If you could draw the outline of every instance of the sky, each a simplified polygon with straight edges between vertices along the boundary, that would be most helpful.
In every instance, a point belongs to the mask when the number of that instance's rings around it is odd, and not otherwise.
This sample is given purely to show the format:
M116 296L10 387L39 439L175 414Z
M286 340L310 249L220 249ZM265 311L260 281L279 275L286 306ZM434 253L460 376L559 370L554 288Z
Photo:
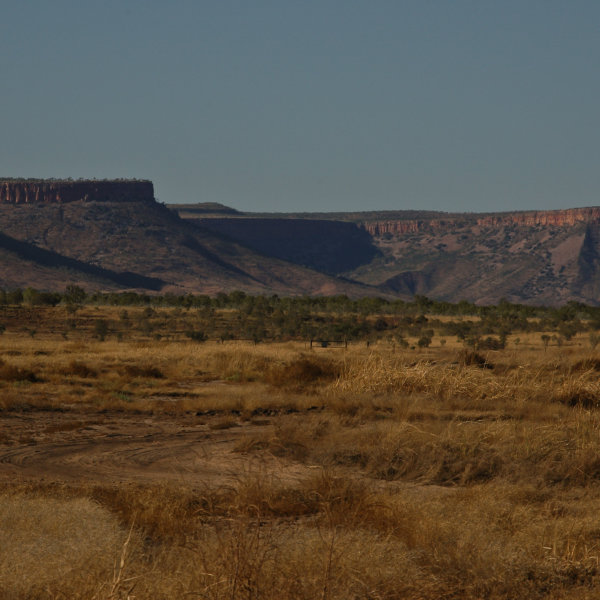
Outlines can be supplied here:
M166 203L218 202L246 211L336 211L421 209L474 212L600 205L600 1L381 0L189 0L2 0L0 25L0 177L144 178L153 180L157 199Z

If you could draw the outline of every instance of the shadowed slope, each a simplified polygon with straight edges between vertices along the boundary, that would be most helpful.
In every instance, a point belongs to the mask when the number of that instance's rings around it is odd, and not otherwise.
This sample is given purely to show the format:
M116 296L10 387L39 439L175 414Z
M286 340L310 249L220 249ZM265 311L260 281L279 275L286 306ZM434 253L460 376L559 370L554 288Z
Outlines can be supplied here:
M557 305L573 300L594 304L600 303L600 207L589 207L566 210L476 214L438 213L427 211L374 211L362 213L250 214L229 217L222 214L194 220L214 230L221 231L267 254L278 256L377 287L380 292L407 298L420 294L452 302L463 300L492 305L505 297L508 301ZM192 216L204 208L201 204L186 210L186 216Z
M23 287L34 285L45 287L53 287L53 282L60 280L66 283L76 281L110 288L114 287L126 289L131 288L153 291L160 291L164 283L161 279L147 277L131 272L118 272L109 270L58 254L54 252L42 249L30 243L20 241L0 233L0 287L8 288Z
M354 297L376 292L370 287L338 279L273 258L261 255L225 237L185 221L161 204L147 201L89 201L81 201L0 205L0 229L6 235L36 247L76 261L80 268L83 264L112 273L135 273L142 277L134 286L147 289L159 289L156 284L149 288L148 281L162 281L161 292L184 293L214 293L239 289L250 293L311 294L328 294L345 293ZM52 289L65 287L63 278L57 278L55 282L46 286ZM54 264L51 255L44 255L45 264ZM37 260L41 255L30 255L30 259ZM112 286L97 284L105 289Z
M302 219L285 219L205 218L192 221L212 231L224 234L263 254L315 269L332 275L339 274L369 263L381 254L366 231L353 223L324 220Z

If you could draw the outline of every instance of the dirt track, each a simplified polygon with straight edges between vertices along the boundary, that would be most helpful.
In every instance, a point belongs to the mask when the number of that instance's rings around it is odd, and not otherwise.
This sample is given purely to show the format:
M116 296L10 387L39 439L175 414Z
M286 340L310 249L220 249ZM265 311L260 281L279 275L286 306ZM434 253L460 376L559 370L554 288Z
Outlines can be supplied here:
M0 413L0 479L50 481L125 482L175 481L192 486L207 484L213 485L226 484L251 471L263 469L276 472L280 479L294 479L306 472L306 467L269 456L259 458L245 455L234 451L236 444L247 434L265 432L269 422L244 423L225 429L218 429L218 417L203 419L192 416L188 417L91 414L34 413Z

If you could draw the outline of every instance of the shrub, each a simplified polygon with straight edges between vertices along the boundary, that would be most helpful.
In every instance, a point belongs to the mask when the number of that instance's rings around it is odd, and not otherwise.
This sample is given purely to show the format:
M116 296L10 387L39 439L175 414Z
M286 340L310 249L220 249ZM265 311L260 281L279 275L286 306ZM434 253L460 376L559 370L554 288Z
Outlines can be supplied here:
M589 371L591 370L596 371L600 371L600 359L596 358L586 358L575 363L572 367L572 371Z
M165 377L162 371L156 367L150 366L130 365L126 365L124 369L125 374L130 377L138 377L155 378L159 379Z
M483 356L476 352L465 349L459 352L457 357L457 361L459 365L464 366L475 366L481 368L493 369L493 365Z
M84 378L93 377L97 377L97 372L84 363L77 361L71 361L67 367L60 369L60 373L64 375L73 375Z
M500 339L488 336L487 338L478 341L477 348L481 350L500 350L505 347L505 343Z
M202 342L206 341L207 337L205 333L203 331L197 330L188 330L185 335L193 341L198 342Z
M35 382L40 381L33 371L8 364L3 363L0 367L0 380L9 381L21 381Z
M432 338L426 335L424 335L419 338L417 345L421 348L430 346L432 341Z
M105 319L98 319L94 325L94 332L96 336L100 341L104 341L105 338L109 331L109 327Z
M303 356L283 365L276 365L272 367L266 375L265 380L272 385L279 387L301 387L326 380L332 380L340 376L341 370L338 364L330 360L318 360L312 357Z

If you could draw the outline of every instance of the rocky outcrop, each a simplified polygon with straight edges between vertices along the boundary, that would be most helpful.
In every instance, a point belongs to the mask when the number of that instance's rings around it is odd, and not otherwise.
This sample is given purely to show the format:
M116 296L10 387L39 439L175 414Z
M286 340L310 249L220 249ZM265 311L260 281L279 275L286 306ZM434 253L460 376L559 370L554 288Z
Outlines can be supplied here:
M495 228L513 225L520 226L550 226L559 227L570 226L583 222L591 223L600 222L600 207L583 208L548 211L538 211L474 215L464 215L454 218L445 218L426 220L401 220L365 221L360 224L371 236L381 236L386 234L397 235L425 232L439 233L467 226L476 226L484 228Z
M492 227L509 225L528 226L554 226L558 227L569 226L582 222L596 222L600 220L600 207L590 207L588 208L582 208L548 211L519 212L496 215L483 216L477 217L477 225L484 227Z
M375 237L387 234L395 236L412 233L418 233L427 231L434 232L441 232L455 228L467 224L463 221L448 219L435 219L433 220L393 220L366 222L359 223L370 235Z
M80 180L76 181L64 180L0 180L0 203L7 204L38 204L61 203L77 201L96 201L100 202L121 201L154 201L153 183L149 181L125 180Z

